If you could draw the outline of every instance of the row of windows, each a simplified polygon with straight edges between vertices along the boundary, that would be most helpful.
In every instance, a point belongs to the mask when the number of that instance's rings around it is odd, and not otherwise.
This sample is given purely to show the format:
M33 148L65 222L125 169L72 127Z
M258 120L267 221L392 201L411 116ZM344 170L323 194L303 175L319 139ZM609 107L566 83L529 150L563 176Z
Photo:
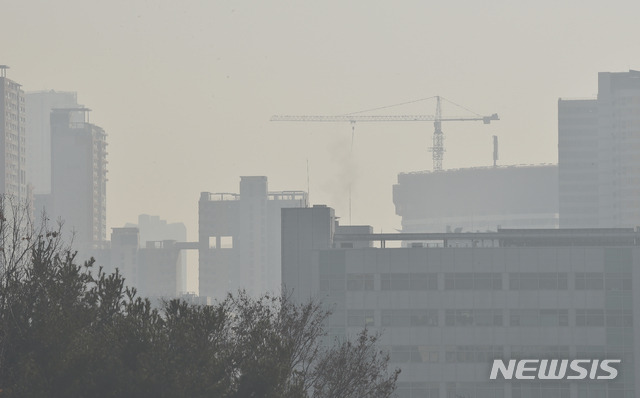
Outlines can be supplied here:
M414 382L398 382L397 387L395 392L398 398L440 398L440 389L438 383Z
M438 290L438 273L379 273L380 291L415 291ZM569 273L508 273L508 290L569 290ZM632 279L630 273L577 272L574 276L574 286L576 290L623 290L628 291L632 289ZM503 290L503 279L501 273L444 273L444 290ZM346 291L371 291L376 290L376 274L370 273L346 274ZM320 291L326 291L345 290L344 274L321 274L320 283Z
M470 383L446 383L446 397L449 398L504 398L504 387L499 383ZM540 396L546 398L549 396L543 395Z
M547 380L543 382L513 383L511 387L512 398L570 398L570 384L563 382L556 382ZM505 390L502 383L478 383L469 382L465 383L446 383L446 398L504 398ZM633 389L623 389L602 383L592 382L590 383L581 383L577 386L579 398L631 398L635 396ZM398 382L396 392L398 398L440 398L440 388L439 383L403 382Z
M610 309L605 312L603 309L576 309L575 320L576 326L598 326L619 327L633 327L633 320L631 310L616 310Z
M500 309L450 309L444 311L444 326L453 327L487 326L492 327L508 326L517 327L554 327L569 326L569 312L575 313L573 326L580 327L607 327L612 328L621 327L628 328L633 327L633 318L631 310L607 309L578 309L574 310L562 309L515 309L507 310L507 324L505 325L504 311ZM438 309L400 309L388 310L380 310L380 327L434 327L441 326ZM354 327L367 327L376 326L375 310L347 310L347 326Z
M391 363L437 363L441 362L452 363L491 363L495 358L510 359L521 359L525 358L536 359L561 358L586 358L603 359L607 357L627 360L632 362L633 354L610 347L602 346L576 346L575 355L570 354L570 347L566 345L558 346L540 346L536 345L522 346L480 345L447 345L443 346L433 345L393 345L380 347L382 350L389 353Z

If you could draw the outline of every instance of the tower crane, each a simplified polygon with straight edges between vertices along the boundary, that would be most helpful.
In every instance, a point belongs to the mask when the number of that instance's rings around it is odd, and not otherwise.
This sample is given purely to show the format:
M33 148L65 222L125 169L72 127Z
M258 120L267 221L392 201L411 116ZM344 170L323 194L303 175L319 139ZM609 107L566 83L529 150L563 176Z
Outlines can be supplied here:
M457 106L462 107L439 96L398 104L402 105L434 98L436 99L436 111L435 115L388 115L384 116L376 115L359 115L367 110L350 114L331 116L319 116L303 115L299 116L283 115L275 115L271 117L270 121L285 122L350 122L352 126L359 122L415 122L434 121L433 146L429 148L432 153L434 171L441 171L444 152L444 135L441 128L442 122L467 121L481 121L485 124L489 124L492 120L499 120L499 116L495 113L490 116L482 116L478 114L472 117L447 117L443 118L441 112L441 98ZM396 105L392 105L383 108L388 108ZM377 108L372 110L377 110L382 108Z

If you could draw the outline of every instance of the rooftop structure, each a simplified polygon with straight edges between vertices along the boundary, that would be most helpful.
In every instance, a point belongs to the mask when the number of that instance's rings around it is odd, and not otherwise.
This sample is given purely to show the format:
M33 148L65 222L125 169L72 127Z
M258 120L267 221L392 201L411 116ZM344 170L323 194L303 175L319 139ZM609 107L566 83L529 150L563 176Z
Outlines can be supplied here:
M541 165L537 166L523 165L521 166L508 166L455 169L438 172L424 172L404 173L398 174L398 183L393 186L393 200L396 207L396 214L402 217L402 232L495 231L499 228L558 228L558 181L556 165Z

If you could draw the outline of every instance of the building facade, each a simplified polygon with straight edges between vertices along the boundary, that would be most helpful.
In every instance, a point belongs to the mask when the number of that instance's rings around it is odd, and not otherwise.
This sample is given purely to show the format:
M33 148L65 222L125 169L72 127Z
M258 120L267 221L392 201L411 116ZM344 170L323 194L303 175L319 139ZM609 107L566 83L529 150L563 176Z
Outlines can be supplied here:
M424 172L404 173L398 174L398 183L393 186L393 199L397 215L402 217L402 232L487 231L494 231L498 228L558 228L558 170L556 165L541 165L539 166L508 166L456 169L437 172Z
M636 362L640 352L640 289L634 289L640 282L640 232L632 229L505 230L489 233L421 233L375 234L365 232L369 227L343 227L337 224L332 208L316 206L303 209L283 209L282 286L292 293L295 300L305 301L310 297L318 298L334 310L326 325L331 336L354 336L364 327L381 334L380 345L390 353L391 367L401 367L397 393L400 397L457 398L531 398L535 397L588 398L636 397L640 388ZM521 381L489 380L493 359L621 359L616 380L543 380ZM434 247L384 248L389 240L440 242Z
M168 241L183 242L187 242L187 233L185 223L169 223L158 216L144 214L138 215L138 224L126 224L125 227L129 227L138 228L139 232L140 248L153 248L169 246ZM187 254L186 250L182 250L179 255L178 262L179 262L178 281L178 292L183 293L187 292L186 282L187 280Z
M119 273L125 278L125 285L136 288L138 296L154 299L154 303L159 303L156 299L178 298L180 294L181 269L180 253L183 248L174 240L148 241L140 248L140 230L135 227L112 228L110 248L101 250L107 254L100 265L105 266L105 271L114 272L117 268Z
M9 195L21 202L32 200L27 189L26 170L26 114L25 95L21 85L6 77L8 67L0 64L0 161L3 167L0 176L0 193Z
M558 138L560 209L560 226L565 227L634 227L640 224L640 70L619 73L603 72L598 73L598 99L584 100L558 100Z
M27 92L25 98L27 117L26 121L27 159L27 182L33 186L34 195L47 195L51 193L51 115L52 109L61 108L78 108L77 92L65 92L50 90L49 91ZM70 114L78 119L74 122L83 122L84 115L80 113Z
M564 228L592 228L599 226L598 169L598 110L597 101L588 99L572 100L559 99L558 104L558 111L559 197L560 226Z
M106 240L106 193L107 171L106 132L101 128L88 122L82 117L80 122L76 121L79 114L83 115L89 110L85 108L77 109L54 109L51 114L52 186L51 204L54 210L48 212L52 219L60 218L64 221L66 231L75 231L74 242L80 251L89 251L100 247Z
M235 292L239 289L244 289L251 295L258 296L268 292L279 292L281 284L281 260L280 213L283 208L307 206L307 194L302 191L286 191L268 192L267 177L261 176L241 177L239 194L201 192L199 203L199 295L217 298L224 298L228 292Z

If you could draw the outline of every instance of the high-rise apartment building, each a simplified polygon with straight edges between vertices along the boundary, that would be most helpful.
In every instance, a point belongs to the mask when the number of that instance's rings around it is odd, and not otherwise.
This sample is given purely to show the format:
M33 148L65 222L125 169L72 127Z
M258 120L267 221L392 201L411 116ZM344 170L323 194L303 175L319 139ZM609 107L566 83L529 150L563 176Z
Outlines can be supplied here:
M27 158L27 182L33 186L34 196L51 194L51 110L58 108L79 108L76 92L65 92L50 90L49 91L27 92L25 98L27 114L26 126ZM75 122L83 122L83 113L76 112L74 116L80 118Z
M8 66L0 64L0 161L2 166L0 174L0 193L10 195L21 202L27 199L31 200L27 187L26 174L26 144L25 131L26 117L25 96L20 84L6 77Z
M202 192L199 201L199 295L222 298L229 292L235 292L239 289L244 289L251 295L260 295L267 292L279 292L281 282L280 247L280 214L282 208L307 206L307 193L300 191L287 191L269 192L267 188L267 177L261 176L241 177L239 194Z
M558 103L558 146L560 227L634 227L640 225L640 70L619 73L603 72L598 73L598 99L560 99Z
M91 250L100 247L106 240L106 163L106 134L103 129L82 119L77 121L73 114L89 112L85 107L76 109L54 109L51 114L52 182L52 201L53 211L48 212L55 218L62 217L66 230L75 232L74 242L79 250Z

